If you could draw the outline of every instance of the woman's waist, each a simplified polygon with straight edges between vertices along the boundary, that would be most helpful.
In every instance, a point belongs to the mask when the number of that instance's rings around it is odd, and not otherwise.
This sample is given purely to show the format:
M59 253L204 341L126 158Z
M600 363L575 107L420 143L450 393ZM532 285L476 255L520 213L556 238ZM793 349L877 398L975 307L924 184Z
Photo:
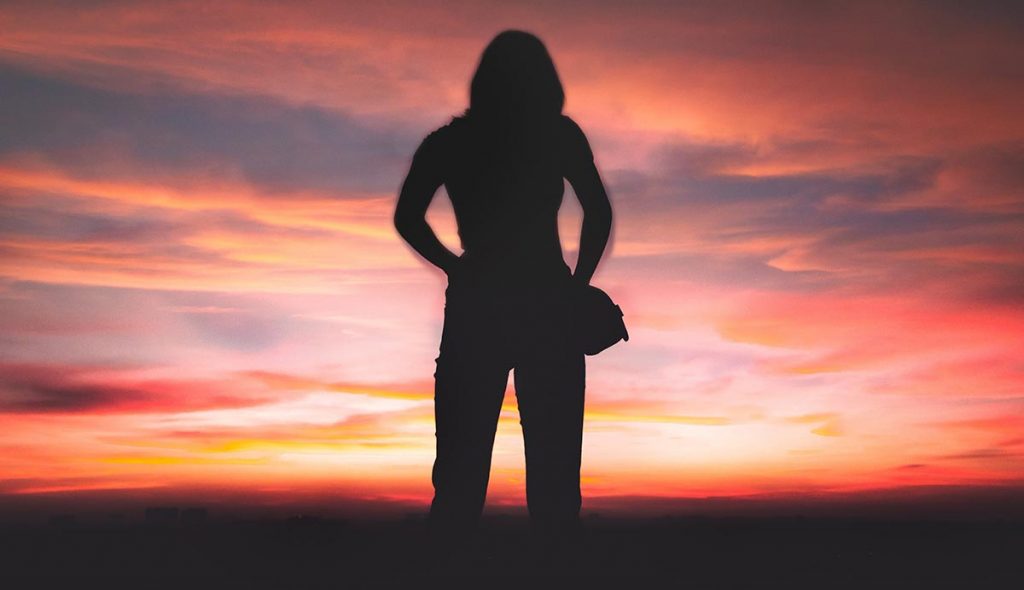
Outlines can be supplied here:
M520 248L507 247L501 248L466 247L464 252L460 257L460 262L467 271L482 275L505 274L530 275L555 275L569 272L560 247L542 247Z
M571 270L561 261L560 264L547 267L531 267L527 269L501 266L490 266L482 268L464 267L449 275L447 294L463 300L472 300L480 303L493 302L511 305L527 304L557 297L566 292L572 280Z
M529 289L551 285L560 285L571 278L571 271L561 257L545 260L523 260L495 258L493 259L468 257L464 255L460 260L458 269L449 276L449 282L457 282L485 287L489 286L493 287L512 289L518 288Z

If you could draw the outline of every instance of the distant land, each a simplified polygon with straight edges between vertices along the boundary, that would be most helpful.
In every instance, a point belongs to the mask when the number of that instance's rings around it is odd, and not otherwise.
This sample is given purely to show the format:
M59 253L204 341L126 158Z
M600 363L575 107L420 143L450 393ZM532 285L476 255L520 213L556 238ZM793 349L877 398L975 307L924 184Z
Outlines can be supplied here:
M631 496L584 498L584 517L637 518L678 517L790 517L944 521L993 521L1024 522L1024 486L971 487L967 486L920 486L852 493L790 494L692 498L676 498ZM114 522L130 524L143 522L145 510L151 507L172 507L183 510L202 508L210 520L266 518L285 518L298 514L362 521L393 521L424 514L427 508L426 502L370 500L353 500L344 496L344 490L303 495L297 493L279 497L235 490L154 488L142 490L86 490L26 495L0 495L0 524L46 524L54 516L74 514L78 523L99 524ZM525 516L524 505L489 505L485 513L494 516Z

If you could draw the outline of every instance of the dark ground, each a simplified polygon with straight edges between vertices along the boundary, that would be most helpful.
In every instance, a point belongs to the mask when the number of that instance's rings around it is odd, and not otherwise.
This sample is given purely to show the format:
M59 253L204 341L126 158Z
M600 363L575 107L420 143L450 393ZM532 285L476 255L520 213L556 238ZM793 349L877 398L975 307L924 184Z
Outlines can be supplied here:
M594 519L587 522L581 549L572 564L552 565L553 552L534 550L525 520L513 517L489 519L461 565L432 566L425 557L431 553L421 520L370 523L305 517L292 519L157 525L132 524L78 525L57 519L48 526L7 526L0 529L0 588L62 587L213 588L316 588L430 587L466 583L479 588L577 586L572 577L589 587L788 588L1024 588L1024 524L1017 522L892 522L857 519L684 518L635 521Z

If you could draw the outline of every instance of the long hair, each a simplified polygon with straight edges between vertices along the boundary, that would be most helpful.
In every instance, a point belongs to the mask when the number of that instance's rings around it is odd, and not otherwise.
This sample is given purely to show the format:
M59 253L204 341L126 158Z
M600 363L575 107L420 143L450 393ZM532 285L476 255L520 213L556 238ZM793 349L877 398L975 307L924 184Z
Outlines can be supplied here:
M550 119L561 114L565 100L564 91L553 61L541 40L533 34L517 30L506 30L497 35L484 50L470 86L470 105L465 114L468 118L493 124L512 123L518 124L537 122Z

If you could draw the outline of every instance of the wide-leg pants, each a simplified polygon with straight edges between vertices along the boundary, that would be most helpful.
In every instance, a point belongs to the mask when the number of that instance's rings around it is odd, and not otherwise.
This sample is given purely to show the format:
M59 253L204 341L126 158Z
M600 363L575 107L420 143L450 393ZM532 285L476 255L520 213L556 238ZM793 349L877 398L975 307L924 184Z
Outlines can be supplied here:
M485 503L495 433L510 370L514 370L514 381L525 445L527 506L532 522L546 526L575 525L581 505L580 473L585 381L585 356L571 341L568 291L572 279L566 275L565 279L537 284L496 287L450 280L446 293L445 318L435 376L436 457L432 473L434 495L430 510L431 526L446 529L462 529L476 525Z

